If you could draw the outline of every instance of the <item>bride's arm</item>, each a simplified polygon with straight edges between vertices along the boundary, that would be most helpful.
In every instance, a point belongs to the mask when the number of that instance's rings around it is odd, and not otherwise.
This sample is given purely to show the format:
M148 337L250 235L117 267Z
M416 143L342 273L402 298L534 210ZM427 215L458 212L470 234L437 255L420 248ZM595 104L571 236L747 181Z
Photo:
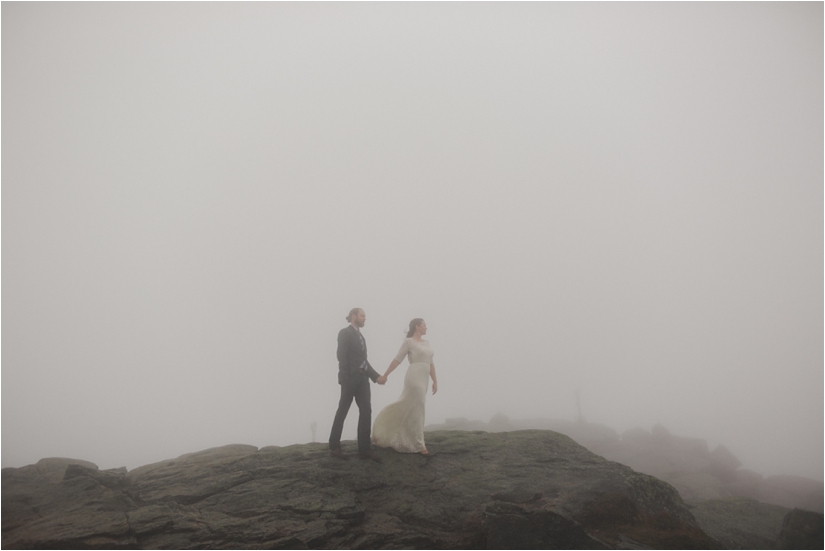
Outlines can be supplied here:
M398 367L403 360L407 355L409 351L411 339L407 338L404 341L397 355L392 361L383 376L385 382L390 373Z
M400 362L394 359L390 364L383 376L386 379L391 372L397 368L400 364Z
M434 395L436 393L438 388L436 374L434 364L430 363L430 377L432 378L433 382L432 389Z

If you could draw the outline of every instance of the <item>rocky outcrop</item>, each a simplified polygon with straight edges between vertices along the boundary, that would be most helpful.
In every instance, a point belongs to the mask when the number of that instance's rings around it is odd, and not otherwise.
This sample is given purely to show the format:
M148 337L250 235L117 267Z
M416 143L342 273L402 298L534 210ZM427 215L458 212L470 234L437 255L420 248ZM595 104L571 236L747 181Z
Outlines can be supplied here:
M799 509L790 510L780 506L762 503L748 498L729 498L718 500L710 500L688 505L697 521L705 532L728 549L823 549L823 514Z
M822 549L825 544L823 514L795 509L785 517L778 540L777 549Z
M2 470L2 547L9 548L557 548L711 548L719 546L702 531L674 488L654 478L595 455L564 435L548 431L531 430L496 433L449 431L428 434L429 457L378 449L382 464L352 458L347 461L331 458L325 445L311 444L257 449L251 446L226 446L135 469L102 471L87 462L62 459L44 460L34 466ZM355 443L345 442L345 451L355 451Z
M683 499L690 502L703 500L742 497L788 508L796 507L819 512L823 512L823 482L797 476L774 476L764 477L758 473L741 468L741 461L723 445L716 446L711 452L704 440L677 436L667 433L667 438L661 435L667 430L657 426L649 433L640 428L624 433L619 442L606 442L593 444L587 448L609 459L623 463L640 472L650 474L668 482L676 487Z
M673 485L686 502L742 497L788 508L798 508L822 513L825 499L823 482L796 476L766 476L741 468L741 462L722 444L710 450L705 440L674 435L660 425L655 425L651 431L641 428L630 429L619 435L614 430L599 424L547 419L511 420L499 412L488 423L460 418L447 419L444 424L426 426L427 431L448 430L482 430L494 432L533 428L551 430L567 435L591 451L610 460L624 464L639 472L652 475Z
M710 500L689 504L690 510L705 532L723 545L726 549L776 549L783 523L790 510L780 506L767 504L746 498L724 498L726 499Z

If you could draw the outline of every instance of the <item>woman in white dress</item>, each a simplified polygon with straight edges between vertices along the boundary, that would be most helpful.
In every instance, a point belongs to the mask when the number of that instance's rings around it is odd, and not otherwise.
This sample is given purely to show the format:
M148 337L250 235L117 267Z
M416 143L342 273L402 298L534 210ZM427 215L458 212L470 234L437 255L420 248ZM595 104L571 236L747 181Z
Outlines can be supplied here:
M374 422L371 439L373 444L380 447L390 447L399 452L428 454L424 441L425 397L430 376L432 380L432 391L434 395L437 391L437 382L434 364L432 360L434 353L428 342L422 338L426 333L427 327L423 319L418 318L411 320L409 331L396 357L390 364L380 382L385 382L388 377L407 356L410 363L404 379L404 387L399 400L387 406L379 413Z

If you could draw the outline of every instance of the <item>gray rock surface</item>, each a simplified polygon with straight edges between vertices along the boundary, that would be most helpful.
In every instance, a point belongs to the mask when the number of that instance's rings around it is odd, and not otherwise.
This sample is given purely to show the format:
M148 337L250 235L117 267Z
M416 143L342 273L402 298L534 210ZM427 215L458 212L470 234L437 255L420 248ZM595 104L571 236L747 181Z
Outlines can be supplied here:
M794 509L785 517L778 540L777 549L822 549L825 544L823 514L798 509Z
M701 502L690 505L690 509L704 531L728 549L775 549L786 516L791 510L780 506L762 503L751 499L735 497Z
M788 508L799 508L822 513L825 500L825 488L822 481L796 476L766 476L741 468L741 462L724 446L717 446L711 453L705 440L674 435L661 425L655 425L651 431L641 428L628 429L620 437L613 429L599 424L548 419L513 420L499 413L488 423L460 418L448 419L444 424L425 427L426 431L451 430L482 430L492 432L529 429L551 430L565 434L589 450L603 457L626 465L639 472L652 475L673 485L685 501L691 502L701 500L743 497Z
M315 444L262 448L236 445L207 450L125 472L123 468L103 472L87 462L71 460L44 460L34 466L2 470L2 544L4 548L616 548L711 548L719 546L702 531L672 486L591 453L566 436L549 431L529 430L495 433L448 431L428 434L429 457L378 449L382 464L353 458L344 462L330 457L326 445ZM355 443L344 442L345 451L355 453Z

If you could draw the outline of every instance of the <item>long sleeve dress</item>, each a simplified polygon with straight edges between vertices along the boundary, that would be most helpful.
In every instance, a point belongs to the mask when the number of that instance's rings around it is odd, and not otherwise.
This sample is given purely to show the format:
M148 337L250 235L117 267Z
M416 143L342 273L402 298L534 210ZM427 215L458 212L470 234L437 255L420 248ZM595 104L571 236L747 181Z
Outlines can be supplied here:
M379 413L374 422L371 439L373 444L380 447L390 447L402 453L417 453L426 450L424 440L425 398L429 380L430 367L434 353L427 340L419 342L408 337L403 343L395 360L401 363L407 356L410 362L404 380L404 387L399 400L387 406Z

